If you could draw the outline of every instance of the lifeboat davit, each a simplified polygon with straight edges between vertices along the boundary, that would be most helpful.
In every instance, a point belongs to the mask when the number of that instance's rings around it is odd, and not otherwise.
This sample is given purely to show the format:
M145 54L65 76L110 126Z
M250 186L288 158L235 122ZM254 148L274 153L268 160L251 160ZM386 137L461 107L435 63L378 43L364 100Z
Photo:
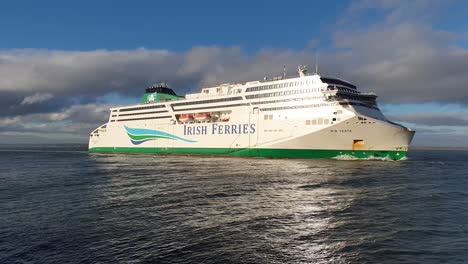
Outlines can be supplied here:
M208 113L199 113L195 114L195 119L198 121L207 121L211 119L211 115Z
M193 120L193 116L189 114L181 114L178 119L180 122L185 123L190 121Z

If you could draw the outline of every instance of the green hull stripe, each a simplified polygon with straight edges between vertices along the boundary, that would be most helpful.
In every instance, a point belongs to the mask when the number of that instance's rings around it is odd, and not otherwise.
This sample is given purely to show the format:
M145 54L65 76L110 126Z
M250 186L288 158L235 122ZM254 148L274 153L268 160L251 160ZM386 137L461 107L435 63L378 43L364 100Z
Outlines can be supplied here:
M368 150L324 150L314 149L310 150L306 149L270 149L250 148L242 149L220 148L148 148L126 147L97 147L89 149L89 152L100 153L132 153L155 154L168 154L191 155L213 155L228 156L251 157L262 157L285 158L335 158L339 156L350 156L361 159L377 157L378 158L389 158L395 160L403 159L406 155L406 151L390 151Z

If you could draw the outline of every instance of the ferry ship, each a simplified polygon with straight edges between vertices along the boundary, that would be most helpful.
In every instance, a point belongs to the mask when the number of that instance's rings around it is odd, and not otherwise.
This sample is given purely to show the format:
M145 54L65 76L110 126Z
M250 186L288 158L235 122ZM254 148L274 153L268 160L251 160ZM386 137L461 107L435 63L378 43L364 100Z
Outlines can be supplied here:
M108 122L91 132L89 139L89 152L106 153L136 153L159 154L206 155L285 158L337 158L342 157L361 158L385 158L396 160L404 159L415 132L386 118L377 105L376 94L359 91L355 85L339 78L321 75L317 73L308 74L305 67L299 67L297 76L282 76L241 83L229 83L211 87L202 88L200 92L180 96L165 85L155 85L146 89L140 104L128 106L111 108Z

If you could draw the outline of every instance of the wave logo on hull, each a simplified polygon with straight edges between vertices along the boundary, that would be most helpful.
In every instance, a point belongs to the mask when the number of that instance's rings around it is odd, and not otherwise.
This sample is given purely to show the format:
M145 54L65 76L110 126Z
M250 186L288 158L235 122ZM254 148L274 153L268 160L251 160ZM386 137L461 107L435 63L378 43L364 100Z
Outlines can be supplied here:
M157 130L144 129L136 128L130 128L126 126L125 127L126 131L131 141L134 145L138 145L150 140L153 140L161 138L165 139L180 140L186 142L193 143L197 142L197 141L185 139L172 134Z

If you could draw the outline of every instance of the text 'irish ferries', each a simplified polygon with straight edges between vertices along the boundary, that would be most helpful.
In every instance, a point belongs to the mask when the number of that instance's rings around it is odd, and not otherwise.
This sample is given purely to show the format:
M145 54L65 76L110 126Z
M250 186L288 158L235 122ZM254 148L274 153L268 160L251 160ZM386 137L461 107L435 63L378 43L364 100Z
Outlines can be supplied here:
M215 134L252 134L256 132L255 124L228 124L224 125L218 124L213 124L209 125L184 125L184 135L207 135L208 133Z

